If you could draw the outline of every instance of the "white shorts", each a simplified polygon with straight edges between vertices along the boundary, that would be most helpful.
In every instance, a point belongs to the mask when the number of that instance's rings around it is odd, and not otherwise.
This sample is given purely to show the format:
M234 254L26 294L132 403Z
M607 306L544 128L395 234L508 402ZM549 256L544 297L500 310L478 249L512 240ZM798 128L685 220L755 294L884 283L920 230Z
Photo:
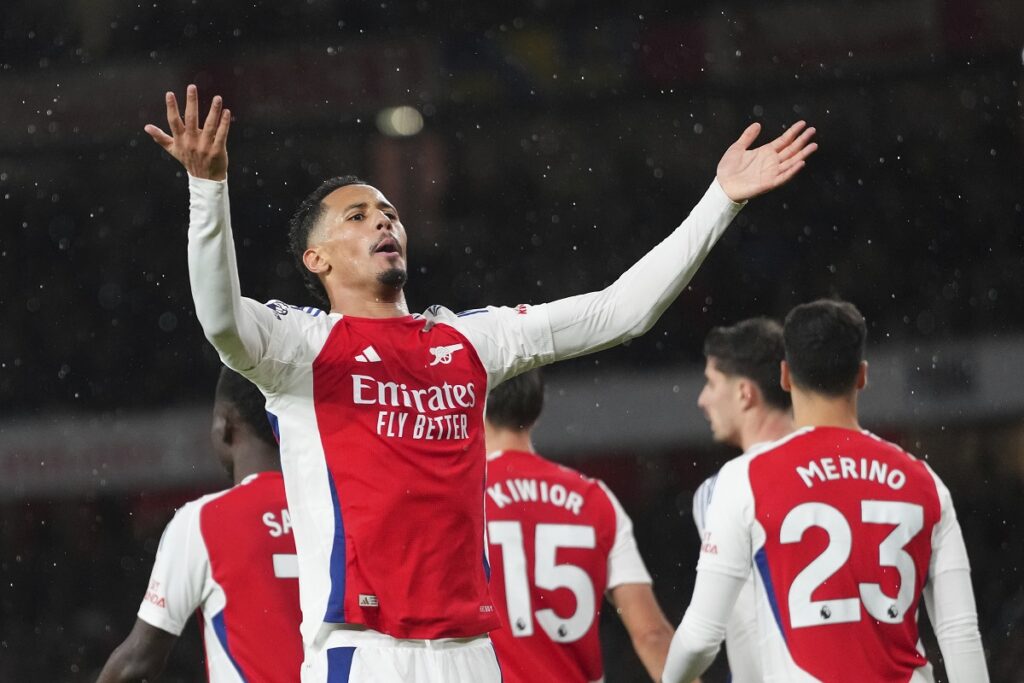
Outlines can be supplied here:
M502 678L498 662L489 637L482 635L474 638L425 640L396 639L372 630L339 629L330 631L322 645L307 649L301 675L301 683L501 683Z

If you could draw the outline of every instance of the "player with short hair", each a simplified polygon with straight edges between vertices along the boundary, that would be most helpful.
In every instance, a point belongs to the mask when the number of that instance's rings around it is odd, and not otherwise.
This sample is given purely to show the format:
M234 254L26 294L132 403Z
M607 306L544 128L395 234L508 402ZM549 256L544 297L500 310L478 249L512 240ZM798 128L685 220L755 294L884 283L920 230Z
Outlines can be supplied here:
M163 532L147 591L130 635L112 653L98 678L98 683L122 683L155 679L164 669L169 653L193 611L200 610L208 676L210 683L240 683L244 681L287 683L298 681L302 652L296 559L277 445L264 410L264 398L250 381L223 367L216 388L211 435L216 456L235 482L235 487L199 498L182 506Z
M782 326L774 320L759 317L745 320L729 327L714 327L706 337L704 346L706 382L698 398L698 405L709 421L715 441L740 448L744 453L781 438L792 431L791 396L781 388L780 367L785 355ZM724 631L731 683L758 683L763 680L758 647L754 586L752 578L747 578ZM705 535L705 518L718 478L717 473L703 482L693 497L693 516L702 543Z
M599 625L603 595L607 597L622 619L636 651L653 680L659 680L673 631L654 597L650 578L636 545L630 518L605 483L537 455L532 442L532 429L543 408L544 386L540 372L535 370L510 379L491 392L485 410L485 427L488 468L486 510L492 572L491 589L503 627L490 633L506 683L531 683L536 681L587 682L604 680Z
M302 203L294 223L296 256L323 286L331 306L328 312L271 301L265 305L240 295L227 194L227 138L231 116L216 96L201 130L196 88L189 85L183 121L172 92L165 97L170 136L153 125L145 130L188 170L191 205L188 252L190 277L198 320L223 361L261 387L281 438L283 467L299 559L305 647L304 680L499 681L500 672L486 633L500 626L488 593L483 510L485 463L482 408L489 389L530 368L610 347L647 331L680 292L746 199L781 185L798 172L813 149L812 130L799 123L765 146L749 149L760 128L755 123L724 153L713 185L683 224L607 289L537 306L485 307L458 313L433 305L422 315L409 315L403 289L407 276L406 232L397 210L377 188L340 179Z
M969 563L949 491L926 463L859 427L856 397L866 383L867 363L863 360L867 326L858 310L848 302L821 300L793 308L784 324L785 359L781 372L782 387L792 394L795 431L777 442L749 452L722 467L709 507L693 598L673 639L663 679L667 683L691 681L714 659L737 596L751 572L754 576L759 648L764 682L798 681L923 683L935 680L918 637L919 602L923 595L940 646L950 683L984 683L988 678L971 585Z

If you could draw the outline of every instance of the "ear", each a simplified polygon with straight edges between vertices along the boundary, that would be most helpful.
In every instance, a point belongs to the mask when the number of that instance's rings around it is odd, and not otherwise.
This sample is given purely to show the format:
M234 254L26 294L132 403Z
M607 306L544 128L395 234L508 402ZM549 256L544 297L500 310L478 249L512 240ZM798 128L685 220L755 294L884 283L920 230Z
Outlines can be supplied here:
M780 366L780 385L783 390L787 392L792 392L792 385L788 363L783 359Z
M753 406L758 396L758 390L755 384L747 378L740 378L737 383L737 387L739 394L739 399L741 410L747 410Z
M318 275L329 272L331 266L320 253L316 247L309 247L303 252L302 259L303 263L308 270Z
M211 435L215 446L225 445L230 444L233 437L232 432L233 427L226 411L219 404L214 411L211 429Z
M855 385L857 390L861 390L865 388L867 384L868 368L868 361L861 361L859 367Z

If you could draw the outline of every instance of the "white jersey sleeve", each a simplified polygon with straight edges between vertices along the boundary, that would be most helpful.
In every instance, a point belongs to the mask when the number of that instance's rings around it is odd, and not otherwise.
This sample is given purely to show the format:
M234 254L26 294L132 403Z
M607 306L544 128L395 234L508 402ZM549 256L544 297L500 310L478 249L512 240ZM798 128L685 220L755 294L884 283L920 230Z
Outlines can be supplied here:
M748 476L751 454L745 454L726 463L721 469L715 481L713 493L709 498L701 541L701 547L697 570L724 574L745 580L751 571L754 540L752 536L760 526L755 520L753 495Z
M606 591L610 591L618 586L626 584L651 584L652 580L640 554L633 532L632 521L616 497L600 479L598 482L611 504L615 512L616 530L614 543L608 557L607 584Z
M703 538L706 525L705 523L707 511L713 494L718 475L717 473L703 481L694 494L692 504L692 512L695 525L697 529L699 538Z
M753 578L748 576L736 601L725 628L726 651L730 674L730 679L736 683L754 683L763 679L762 670L757 643L758 634L756 602ZM695 493L692 504L694 521L699 537L703 540L706 524L707 512L714 494L718 477L717 473L703 481Z
M985 683L989 680L986 661L978 627L977 613L970 576L969 561L950 493L938 476L925 464L936 485L940 502L940 520L933 529L932 548L928 579L923 592L926 607L941 650L950 683Z
M188 249L189 275L197 316L206 336L227 366L244 375L263 389L273 392L284 379L284 373L293 366L303 349L299 342L305 336L294 334L294 326L302 322L286 315L292 307L273 301L265 305L241 296L231 224L227 181L215 181L189 176L190 202L190 219ZM306 309L312 315L323 313L314 309Z
M744 580L729 575L710 572L698 573L691 602L673 637L666 661L662 680L666 683L688 683L701 674L714 661L725 633L728 620L736 600L744 585Z
M701 200L681 225L604 290L571 297L536 306L520 306L516 308L483 308L459 313L455 322L444 309L432 309L427 316L453 325L469 338L487 369L490 388L531 368L609 348L645 333L682 291L743 204L732 202L715 180Z
M547 304L556 360L563 360L611 347L638 336L649 330L691 279L714 245L743 206L730 200L716 179L699 202L681 225L604 290L567 298Z
M673 638L665 668L664 681L689 681L703 672L713 660L725 635L737 599L743 590L751 571L753 542L751 529L754 525L753 494L748 479L749 454L727 462L719 472L708 504L702 536L697 578L691 602Z
M200 501L193 501L180 508L167 526L161 538L147 591L138 612L138 617L147 623L177 636L181 633L188 619L203 602L211 590L209 556L201 535L199 520Z
M489 388L493 388L507 379L555 360L550 325L545 306L533 306L521 305L515 308L503 307L489 307L470 310L455 314L444 308L436 306L429 308L424 315L430 321L447 323L466 336L476 351L487 373Z

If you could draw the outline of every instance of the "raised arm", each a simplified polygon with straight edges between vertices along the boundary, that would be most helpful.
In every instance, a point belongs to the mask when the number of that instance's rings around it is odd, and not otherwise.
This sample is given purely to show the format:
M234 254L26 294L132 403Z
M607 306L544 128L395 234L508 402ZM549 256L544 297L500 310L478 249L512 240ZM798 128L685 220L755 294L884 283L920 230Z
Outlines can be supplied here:
M752 124L725 153L719 163L716 179L686 220L671 234L604 290L552 302L546 306L553 338L555 360L571 358L613 346L646 333L684 288L746 200L785 184L804 166L805 160L818 146L810 141L815 131L800 121L770 143L754 149L749 148L760 132L760 124Z
M231 116L219 96L214 97L203 127L199 128L198 90L191 84L187 90L184 119L180 116L178 103L172 91L165 95L166 112L170 135L151 123L144 128L154 141L181 163L189 174L190 214L188 256L190 279L198 319L207 337L230 368L243 372L253 369L265 355L274 314L264 306L241 296L231 229L226 177L228 165L227 142Z

